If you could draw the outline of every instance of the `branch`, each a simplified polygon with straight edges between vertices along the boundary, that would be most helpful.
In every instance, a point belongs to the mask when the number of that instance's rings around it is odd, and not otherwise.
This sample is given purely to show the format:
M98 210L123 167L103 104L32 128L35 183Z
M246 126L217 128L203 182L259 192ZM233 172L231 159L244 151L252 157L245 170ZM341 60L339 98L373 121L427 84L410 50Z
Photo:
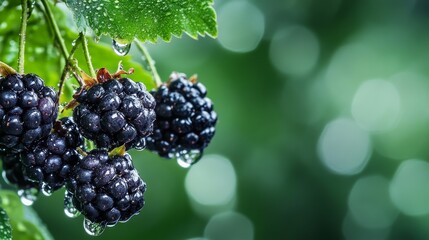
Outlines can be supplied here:
M48 3L47 0L41 0L42 3L45 9L47 19L49 22L52 28L53 28L54 34L60 47L60 50L66 61L69 57L69 54L63 38L61 34L55 19Z
M82 41L80 35L78 39L77 38L74 45L66 62L60 79L59 88L59 94L58 92L59 98L60 98L63 91L65 81L69 72L72 70L74 73L77 67L74 62L73 64L72 61L73 56L79 45ZM78 78L79 77L75 75L76 78L80 84L82 84L81 83Z
M154 82L155 82L155 85L158 86L162 85L162 82L155 66L155 62L150 55L146 47L140 42L136 40L135 41L136 45L143 55L146 62L149 68L149 71L152 73Z
M26 34L28 15L27 13L28 9L28 4L27 0L21 0L22 10L21 22L19 38L19 45L18 64L18 69L19 73L24 74L25 54L25 48Z
M88 42L83 33L82 31L79 35L82 41L84 54L86 62L87 62L88 68L90 72L91 77L95 78L96 76L96 74L94 68L92 64L91 58L88 47Z

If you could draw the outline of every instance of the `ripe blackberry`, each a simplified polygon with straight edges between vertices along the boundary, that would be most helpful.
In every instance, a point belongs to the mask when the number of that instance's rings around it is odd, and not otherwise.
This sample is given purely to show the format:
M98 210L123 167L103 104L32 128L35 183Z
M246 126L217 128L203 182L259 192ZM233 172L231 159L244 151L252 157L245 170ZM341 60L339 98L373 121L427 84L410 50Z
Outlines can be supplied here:
M77 151L77 148L82 148L84 141L76 125L71 118L62 118L55 123L53 131L48 137L40 141L30 149L22 152L22 162L26 173L30 180L41 183L43 192L44 194L49 195L54 191L64 186L66 180L75 164L79 161L80 155Z
M18 74L13 74L0 78L0 146L15 152L19 152L28 147L36 141L48 135L58 114L58 97L56 92L52 88L44 86L44 81L35 74L28 74L24 75Z
M168 158L179 157L195 152L200 156L211 140L215 132L215 125L217 121L217 115L213 110L213 105L211 100L206 97L207 91L205 87L202 83L196 81L196 77L188 80L185 75L174 73L171 77L169 82L159 87L158 89L151 92L156 100L156 119L153 134L147 138L147 148L152 151L157 152L160 156Z
M124 144L129 148L143 149L145 145L144 138L152 132L153 124L155 117L154 106L155 108L155 102L152 96L146 90L144 83L137 83L128 78L119 78L118 75L111 76L105 69L101 69L98 74L98 82L88 88L78 89L75 99L79 104L73 111L73 116L83 135L96 143L97 147L111 149L118 147Z
M138 214L141 209L144 205L144 200L143 195L146 189L146 185L140 177L132 162L131 156L127 154L115 156L110 156L106 150L96 150L89 152L87 156L80 160L73 170L67 186L68 192L72 194L72 201L76 209L80 211L91 222L103 225L113 226L118 222L124 222L130 219L134 215Z
M14 185L18 188L18 192L22 192L21 193L33 190L35 190L31 192L38 192L39 188L39 184L30 180L23 170L23 166L20 157L20 153L13 153L9 151L5 151L0 154L1 160L2 158L3 176L4 180L10 184Z

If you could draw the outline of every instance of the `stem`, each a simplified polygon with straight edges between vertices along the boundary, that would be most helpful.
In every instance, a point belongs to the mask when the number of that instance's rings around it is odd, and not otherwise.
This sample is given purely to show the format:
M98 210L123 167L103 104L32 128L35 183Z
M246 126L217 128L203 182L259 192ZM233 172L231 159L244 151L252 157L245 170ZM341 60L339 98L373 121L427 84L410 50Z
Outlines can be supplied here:
M63 38L61 34L55 19L48 3L47 0L41 0L46 12L47 19L52 27L54 32L54 34L60 46L60 50L62 54L66 60L66 62L69 57L69 54Z
M85 144L87 153L88 152L94 149L95 149L95 145L92 141L85 138Z
M136 40L135 41L136 45L143 55L146 62L149 68L149 71L152 73L154 82L156 86L158 86L162 85L162 82L155 66L155 62L150 55L146 47L140 42Z
M20 74L24 74L25 50L26 33L28 16L27 14L28 8L28 4L27 0L21 0L22 10L21 22L19 38L19 46L18 65L18 70Z
M74 44L72 49L71 50L69 57L66 62L62 73L59 85L59 94L58 92L59 98L60 98L63 91L64 84L67 77L67 75L72 68L74 69L76 66L72 63L71 62L72 59L74 54L78 47L81 42L81 37L80 35L78 39L76 39L75 44Z
M85 59L87 63L89 71L90 71L91 77L96 77L96 74L94 68L92 64L91 58L88 47L88 42L83 33L82 31L79 35L82 41L84 54L85 55Z

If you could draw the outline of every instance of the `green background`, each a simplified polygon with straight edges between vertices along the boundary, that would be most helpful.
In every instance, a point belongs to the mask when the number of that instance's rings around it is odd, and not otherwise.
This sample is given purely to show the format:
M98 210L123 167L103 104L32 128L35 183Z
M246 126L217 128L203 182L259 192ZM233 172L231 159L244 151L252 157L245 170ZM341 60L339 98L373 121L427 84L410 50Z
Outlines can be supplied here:
M244 1L215 0L219 24L219 39L201 38L198 42L185 36L170 43L147 44L161 76L165 81L173 70L190 75L197 73L201 82L206 85L219 117L216 134L203 159L195 167L205 162L226 163L227 172L205 166L203 175L191 179L199 180L191 184L200 191L193 192L185 187L185 180L190 170L181 168L172 160L164 160L148 152L131 152L135 165L148 186L146 205L140 214L125 224L106 229L99 239L190 239L194 238L221 239L375 239L429 239L429 107L429 3L424 0L286 0ZM85 233L82 227L82 218L68 219L63 212L63 191L58 191L50 197L42 197L34 204L34 208L55 239L94 239ZM227 201L214 204L200 204L195 197L225 196ZM118 62L92 51L97 69L105 63L114 66ZM132 46L130 55L136 61L144 64L136 48ZM99 44L110 45L110 39L103 37ZM44 72L40 74L50 81L55 78Z

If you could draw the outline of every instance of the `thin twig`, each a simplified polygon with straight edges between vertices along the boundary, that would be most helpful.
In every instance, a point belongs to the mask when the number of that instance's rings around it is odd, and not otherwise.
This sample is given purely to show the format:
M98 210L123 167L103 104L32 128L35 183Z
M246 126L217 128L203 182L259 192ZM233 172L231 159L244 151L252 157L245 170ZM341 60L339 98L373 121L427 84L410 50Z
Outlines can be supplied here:
M47 19L52 27L54 32L54 34L60 47L60 50L62 54L66 60L66 62L69 57L69 54L63 38L61 34L55 19L48 3L47 0L41 0L42 3L45 9Z
M75 52L82 41L80 35L79 38L75 40L75 42L72 49L71 50L69 57L66 62L60 79L59 88L59 98L60 98L63 91L64 84L67 77L68 73L72 70L74 63L71 62ZM79 83L80 83L79 79L75 76L77 79Z
M91 58L88 47L88 42L83 33L82 31L79 35L82 41L84 54L86 62L87 62L88 68L90 72L91 77L96 77L96 74L94 68L92 64Z
M21 24L20 28L19 41L19 45L18 64L18 69L19 73L24 74L25 54L25 48L26 34L28 15L27 13L28 9L28 4L27 0L23 0L21 1L22 9Z
M146 62L149 68L149 71L152 73L154 82L155 83L157 87L158 86L162 85L162 82L160 77L155 66L155 62L150 55L146 47L140 42L136 40L135 41L136 45L143 55Z

